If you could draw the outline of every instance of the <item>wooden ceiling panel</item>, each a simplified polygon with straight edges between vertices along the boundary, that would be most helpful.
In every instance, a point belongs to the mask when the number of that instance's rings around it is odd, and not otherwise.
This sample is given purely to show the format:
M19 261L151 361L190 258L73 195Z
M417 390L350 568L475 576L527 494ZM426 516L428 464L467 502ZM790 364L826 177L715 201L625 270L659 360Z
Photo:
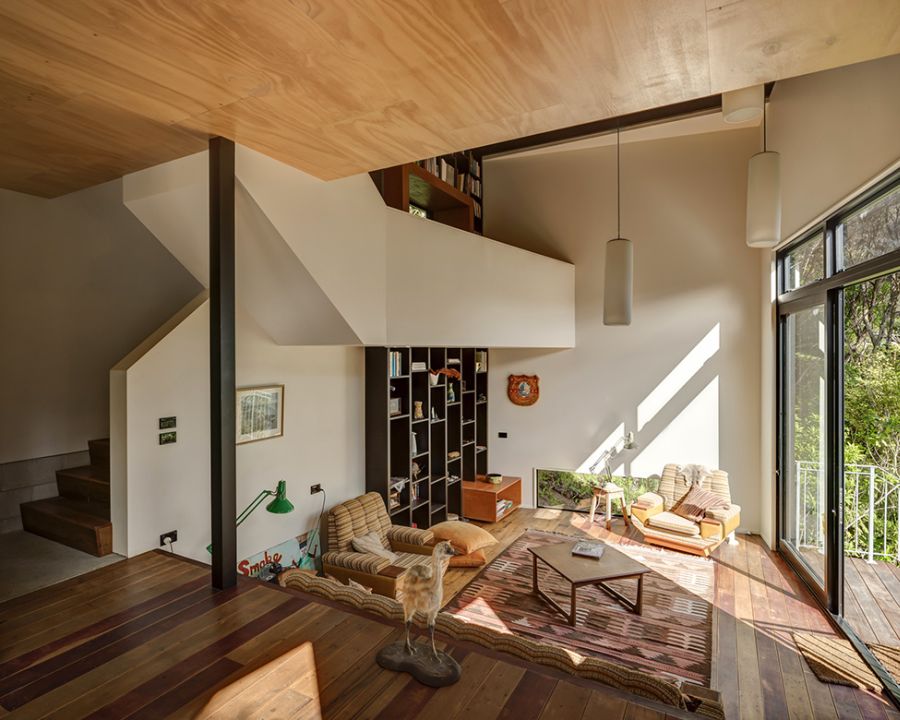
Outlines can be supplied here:
M747 85L899 52L898 0L727 0L255 0L251 3L226 0L2 0L0 8L0 186L51 196L77 189L197 150L209 135L224 135L319 177L331 179L432 155L680 102Z

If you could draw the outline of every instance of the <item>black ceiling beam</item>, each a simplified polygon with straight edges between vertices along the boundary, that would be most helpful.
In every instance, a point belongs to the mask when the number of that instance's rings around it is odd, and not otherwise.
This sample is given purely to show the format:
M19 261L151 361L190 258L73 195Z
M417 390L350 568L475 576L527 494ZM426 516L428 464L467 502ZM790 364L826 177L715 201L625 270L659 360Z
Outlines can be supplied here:
M540 133L474 148L471 152L479 159L487 156L502 154L572 141L613 131L617 128L624 129L634 126L663 122L698 113L721 109L721 93L619 116ZM769 97L775 82L765 83L765 98Z

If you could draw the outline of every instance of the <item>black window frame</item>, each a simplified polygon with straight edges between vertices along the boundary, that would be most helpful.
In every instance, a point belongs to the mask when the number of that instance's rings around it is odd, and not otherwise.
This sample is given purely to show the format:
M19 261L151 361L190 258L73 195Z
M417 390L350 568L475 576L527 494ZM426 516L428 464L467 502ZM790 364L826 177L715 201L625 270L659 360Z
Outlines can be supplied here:
M777 315L776 358L776 399L777 407L775 548L809 588L813 595L883 683L895 706L900 707L900 686L886 671L843 616L843 477L843 291L845 287L900 270L900 248L846 268L838 268L840 253L838 227L845 218L877 199L900 188L899 169L835 209L776 252L776 311ZM784 371L786 340L786 319L790 314L817 305L824 305L826 317L826 552L824 589L801 558L781 542L784 526L786 469L783 465L789 415L784 405L786 376ZM798 288L786 291L785 259L789 253L819 234L823 234L825 261L824 278Z

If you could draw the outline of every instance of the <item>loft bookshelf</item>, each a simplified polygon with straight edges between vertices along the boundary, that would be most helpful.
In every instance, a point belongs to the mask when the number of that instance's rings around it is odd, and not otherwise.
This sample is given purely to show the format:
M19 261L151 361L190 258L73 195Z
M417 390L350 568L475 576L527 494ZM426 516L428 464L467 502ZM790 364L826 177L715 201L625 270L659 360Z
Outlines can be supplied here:
M488 471L488 350L481 348L410 347L368 347L366 351L365 415L366 419L366 490L380 492L385 501L392 523L427 528L448 518L448 514L462 515L462 480L472 480ZM462 377L457 380L441 374L434 385L429 370L445 369L457 369ZM421 403L421 417L417 417L416 403Z
M396 166L372 174L387 205L409 213L411 206L426 214L427 218L464 230L481 234L483 226L482 205L481 161L469 152L460 152Z

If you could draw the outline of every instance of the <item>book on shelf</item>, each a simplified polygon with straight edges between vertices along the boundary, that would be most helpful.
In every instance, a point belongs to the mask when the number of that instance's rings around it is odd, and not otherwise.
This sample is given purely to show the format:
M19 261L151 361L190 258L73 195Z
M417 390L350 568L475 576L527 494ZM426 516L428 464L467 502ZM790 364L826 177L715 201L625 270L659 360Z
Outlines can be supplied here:
M391 377L397 377L403 375L403 366L402 353L398 351L391 351L389 354L389 372Z
M477 372L483 372L487 371L488 367L487 360L487 351L475 351L475 366Z
M496 502L496 514L498 518L512 508L514 503L510 500L505 499L501 499Z
M603 542L581 541L576 543L572 549L572 554L578 556L598 559L603 556L604 548Z

